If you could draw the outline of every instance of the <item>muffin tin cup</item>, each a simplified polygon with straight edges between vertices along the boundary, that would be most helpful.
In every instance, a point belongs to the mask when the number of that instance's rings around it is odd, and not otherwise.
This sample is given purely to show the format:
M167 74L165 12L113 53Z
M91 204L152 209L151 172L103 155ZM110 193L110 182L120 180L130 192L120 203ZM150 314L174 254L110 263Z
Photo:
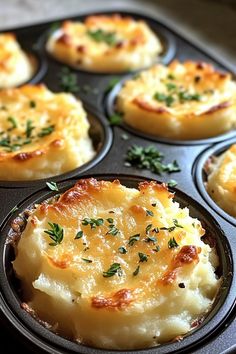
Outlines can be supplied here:
M78 344L63 338L51 332L38 322L29 314L21 308L21 300L17 290L19 285L15 278L11 263L14 258L14 254L13 247L9 241L7 236L11 227L11 223L16 216L33 205L51 197L57 193L48 190L45 188L24 199L19 205L19 209L14 214L7 217L1 228L0 250L1 254L0 275L1 293L3 305L3 311L6 317L10 319L12 326L19 331L25 340L33 341L36 346L50 353L63 353L67 351L73 353L112 353L112 351L103 349L93 348ZM214 238L215 243L220 262L219 273L223 280L218 294L212 308L200 326L186 335L183 341L164 344L158 347L158 352L163 354L172 352L181 353L188 348L188 350L192 349L202 341L215 335L216 331L219 331L230 316L234 302L234 291L232 287L234 268L230 246L220 226L208 211L186 194L176 189L172 189L175 193L175 200L180 203L181 207L189 207L191 216L196 217L202 222L206 230L206 235ZM121 183L131 188L137 188L138 183L148 179L124 175L97 175L91 176L84 176L83 178L95 177L100 180L110 180L119 179ZM71 180L59 184L60 192L63 192L74 185L75 180ZM128 353L146 353L147 350L132 350ZM148 348L148 353L152 354L156 353L157 348ZM127 351L117 351L119 353L126 353Z
M33 352L60 353L112 353L120 351L101 350L79 345L54 334L47 330L20 307L20 299L14 286L15 282L10 261L14 255L9 244L5 242L10 223L24 208L37 201L48 197L54 193L45 187L46 181L56 181L62 191L74 184L75 180L89 176L111 180L116 178L129 187L136 186L140 180L158 180L165 183L174 178L178 183L178 189L173 189L177 199L182 205L190 208L190 214L202 220L216 237L218 250L222 262L220 272L224 275L223 284L211 312L206 317L201 326L184 337L184 341L164 344L156 348L128 351L137 354L172 353L193 353L206 354L210 352L217 354L235 352L236 334L235 306L236 294L235 264L236 250L235 223L215 207L205 191L202 169L205 159L222 146L222 150L236 139L236 132L233 131L214 138L190 141L178 141L156 137L140 133L124 124L111 128L108 122L108 116L114 112L114 100L123 82L136 73L108 74L93 73L69 68L76 77L80 89L77 95L82 101L86 110L92 117L90 121L97 134L91 136L95 141L95 145L100 142L102 146L94 159L79 168L64 174L41 180L25 182L0 182L0 198L1 202L0 215L1 234L0 243L1 260L0 279L0 298L3 323L9 326L9 334L2 339L3 346L11 345L15 348L13 338L17 337L24 343L19 345L27 354ZM13 30L26 52L35 54L42 70L30 82L37 83L43 82L53 93L62 91L59 75L62 68L67 66L53 59L45 50L45 42L53 22ZM217 68L227 71L227 64L223 64L177 34L163 24L150 17L116 9L105 13L118 13L145 20L166 43L166 53L159 60L167 65L172 59L202 61L213 63ZM179 173L157 175L149 171L125 166L125 157L128 149L134 144L142 146L152 145L164 154L164 164L177 160L181 169ZM119 82L108 94L111 81L115 79ZM71 18L73 20L82 20L91 13ZM226 142L213 145L223 140Z
M92 141L95 152L95 156L91 160L77 168L71 171L58 175L38 180L26 181L0 181L0 187L13 188L28 188L44 186L46 182L51 181L55 182L60 181L71 178L77 176L90 169L101 161L108 152L112 143L112 131L108 123L104 117L100 114L95 113L94 109L88 108L85 104L84 107L87 113L88 120L90 124L89 135Z
M236 138L236 131L232 130L222 134L218 135L205 139L181 140L171 139L145 133L139 130L137 130L127 124L126 122L122 122L121 125L124 129L131 133L139 136L153 141L167 143L171 145L200 145L211 144L223 141L231 138L235 136ZM109 93L105 98L105 103L106 111L108 118L112 116L116 113L115 106L116 99L119 93L126 81L131 80L137 74L131 74L122 79L119 83L117 83L113 89Z
M200 193L203 197L209 206L212 208L220 215L226 220L233 225L236 226L236 218L230 215L221 208L211 197L208 193L206 189L207 176L204 170L204 166L208 159L213 156L218 156L225 152L231 145L236 143L236 137L232 139L219 144L214 145L214 146L207 149L200 155L195 164L194 169L194 173L195 177L196 185Z

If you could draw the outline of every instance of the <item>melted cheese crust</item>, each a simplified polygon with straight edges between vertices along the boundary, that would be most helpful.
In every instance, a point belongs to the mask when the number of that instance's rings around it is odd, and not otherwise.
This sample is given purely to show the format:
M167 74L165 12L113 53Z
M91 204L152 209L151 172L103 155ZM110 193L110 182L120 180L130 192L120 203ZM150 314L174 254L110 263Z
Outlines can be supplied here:
M16 39L15 35L12 33L5 33L0 35L0 88L4 88L13 87L21 84L29 80L33 75L35 71L35 64L33 60L28 56L24 52L21 48Z
M219 262L214 250L201 241L201 236L205 233L199 220L190 217L188 208L181 209L178 203L173 201L173 194L169 193L164 185L159 185L155 182L144 182L139 185L139 190L125 187L116 180L112 182L91 179L81 180L72 188L64 193L56 203L39 205L29 218L17 247L17 255L13 265L17 275L21 280L29 306L33 308L40 318L56 326L59 333L92 346L113 349L129 349L149 347L171 340L190 331L201 315L209 311L219 287L220 280L215 276L214 269ZM48 222L60 224L64 231L64 239L59 245L50 246L51 239L44 231L49 228ZM83 222L85 218L103 218L103 224L93 228ZM121 269L110 277L103 277L105 273L113 263L119 264ZM168 242L173 236L178 244L178 248L168 248ZM110 224L119 231L116 235L107 233L111 230ZM171 230L160 229L173 227L174 219L178 220L178 226ZM75 235L82 230L84 235L76 240ZM125 247L127 253L120 253L119 247ZM146 255L147 259L142 261L138 253ZM139 235L137 241L131 241L134 235ZM154 236L157 241L147 239ZM139 267L139 274L133 274ZM159 228L159 232L152 229Z
M219 157L215 157L208 167L210 171L207 182L206 186L208 192L214 201L224 210L231 215L236 217L236 144L234 144L225 152Z
M90 16L85 19L84 23L67 21L62 24L61 28L54 33L49 39L47 45L47 49L55 58L76 68L80 68L95 72L119 72L138 69L149 66L155 62L162 50L162 46L160 41L144 21L134 19L130 17L124 17L117 14L110 16L101 15L97 16ZM105 40L95 39L87 33L97 31L101 31L109 36L114 36L115 40L109 39L115 43L110 44Z
M236 83L232 81L231 74L224 74L216 71L211 64L203 63L197 63L190 61L182 63L175 61L168 66L157 65L148 70L143 72L136 78L126 81L118 95L116 105L116 109L123 114L124 121L130 126L143 132L161 137L183 140L190 139L200 139L212 137L227 132L236 126Z
M88 134L89 124L87 120L85 112L80 101L76 99L73 95L65 93L59 93L55 94L48 90L45 86L41 85L34 86L27 85L20 88L0 90L0 180L32 180L44 178L57 175L74 169L90 160L94 155L94 151Z

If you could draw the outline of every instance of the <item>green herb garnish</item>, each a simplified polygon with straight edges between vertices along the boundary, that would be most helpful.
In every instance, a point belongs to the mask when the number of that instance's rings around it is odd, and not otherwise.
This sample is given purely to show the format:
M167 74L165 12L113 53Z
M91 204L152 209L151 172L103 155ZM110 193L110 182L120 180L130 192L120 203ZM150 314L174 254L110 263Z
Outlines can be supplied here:
M126 248L123 246L122 246L118 248L119 253L124 254L128 253L127 252Z
M30 109L31 108L35 108L36 106L36 102L32 100L29 102Z
M140 237L140 234L136 234L130 237L129 238L128 245L133 246L135 242L139 241Z
M7 119L12 125L13 126L9 129L12 130L14 129L17 128L17 123L15 118L10 116L10 117L7 118Z
M183 228L183 226L179 224L177 219L173 219L174 226L179 228Z
M78 239L82 238L83 234L83 231L81 230L77 232L75 238L73 239Z
M118 113L115 113L109 117L110 126L111 125L113 126L121 124L122 120L122 114Z
M56 182L50 181L52 182L46 182L46 184L50 190L55 191L59 191L58 187Z
M47 127L43 127L39 133L38 132L38 137L43 137L51 134L55 129L55 125L51 125Z
M160 175L164 172L170 173L175 172L179 172L181 170L176 160L171 163L167 164L167 165L162 162L164 158L163 154L153 146L143 147L144 146L132 145L128 150L126 156L126 162L129 166L133 166L142 169L147 169L154 173Z
M168 242L168 247L169 249L173 248L177 248L179 246L174 237L172 238L170 238Z
M109 234L115 236L120 232L115 226L116 225L112 224L110 226L109 224L109 229L110 229L106 234L106 235Z
M157 239L153 236L149 236L144 240L147 242L151 242L156 243L157 241Z
M134 276L138 275L140 268L140 267L139 265L133 273L133 277Z
M171 95L167 95L162 93L156 92L153 97L156 100L160 102L164 102L169 108L172 105L175 100L175 98Z
M77 83L77 78L76 74L71 71L68 67L63 67L60 72L59 75L59 84L61 89L65 92L77 93L81 90L80 89Z
M178 183L174 180L173 179L169 180L169 182L167 183L168 187L171 187L169 188L177 186Z
M146 209L146 216L150 216L153 217L154 215L154 213L150 210Z
M85 262L88 263L92 263L92 260L84 258L80 258Z
M112 46L116 45L117 43L117 39L116 34L115 32L111 32L105 31L101 29L97 29L99 30L88 30L87 32L88 36L96 42L101 43L99 42L104 42L109 45Z
M160 246L158 244L153 250L153 251L158 252L160 251Z
M146 230L146 234L149 232L152 227L152 224L148 224L150 225L147 225Z
M89 225L90 225L91 229L93 229L104 224L104 219L100 218L96 219L92 218L84 218L82 221L82 225L86 226Z
M113 263L108 270L103 272L103 277L110 277L114 276L118 271L118 275L121 275L121 268L120 263Z
M51 246L55 246L58 245L62 242L64 234L64 230L63 229L59 224L55 223L48 222L48 223L51 228L51 230L44 230L44 233L48 234L53 241L54 242L48 244Z
M27 138L30 138L32 133L32 131L36 128L31 124L34 123L30 120L27 120L26 125L26 129L25 134Z
M148 255L145 254L141 252L138 252L139 260L139 262L147 262L148 258Z

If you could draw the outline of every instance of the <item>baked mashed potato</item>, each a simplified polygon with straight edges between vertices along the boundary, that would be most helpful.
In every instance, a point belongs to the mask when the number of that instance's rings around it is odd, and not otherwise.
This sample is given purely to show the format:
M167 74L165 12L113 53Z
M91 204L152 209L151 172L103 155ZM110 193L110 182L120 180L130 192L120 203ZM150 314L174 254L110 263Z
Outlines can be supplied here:
M32 180L46 178L50 176L54 176L74 169L78 167L91 159L94 155L92 144L88 135L89 124L87 120L85 112L80 101L76 99L73 95L66 93L58 93L54 94L42 85L27 85L20 88L6 89L0 91L0 180Z
M141 20L136 20L130 17L124 17L117 14L108 16L104 15L90 16L86 18L84 22L80 22L64 21L60 28L52 34L47 43L47 49L56 59L73 67L94 72L109 72L113 73L134 70L149 66L153 64L163 49L160 41L145 22Z
M236 123L236 83L232 81L231 74L216 71L211 64L188 61L182 63L175 61L168 66L158 64L133 78L125 82L117 97L116 108L117 111L123 113L123 118L126 123L132 127L145 133L172 139L186 140L210 138L228 131L235 127Z
M205 315L210 309L221 282L215 275L215 267L219 264L216 252L200 239L205 234L200 221L191 217L187 208L182 209L164 185L160 185L155 182L144 182L139 184L139 189L132 189L121 185L119 181L99 181L92 178L78 181L75 186L61 195L58 201L39 204L31 214L17 246L16 258L13 264L15 272L21 280L27 302L41 320L48 322L61 334L82 343L96 347L114 349L130 349L151 347L183 335L198 325L199 316Z
M0 88L4 88L17 86L29 80L34 75L36 63L22 50L13 33L2 33L0 36Z
M234 144L225 152L218 157L214 157L207 165L208 178L206 186L209 194L216 203L224 210L232 216L236 217L236 144Z

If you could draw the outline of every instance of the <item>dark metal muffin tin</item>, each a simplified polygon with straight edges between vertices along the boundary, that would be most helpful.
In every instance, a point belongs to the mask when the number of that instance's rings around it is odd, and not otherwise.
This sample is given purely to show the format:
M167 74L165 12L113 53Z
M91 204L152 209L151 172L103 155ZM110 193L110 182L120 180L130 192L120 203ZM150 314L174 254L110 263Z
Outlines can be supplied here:
M207 231L207 235L215 241L220 261L218 273L224 277L220 291L211 310L201 325L185 336L184 341L168 343L152 349L128 351L111 351L92 348L74 343L51 332L45 328L21 308L19 295L17 291L17 282L13 274L11 262L14 258L14 253L11 245L6 243L7 234L13 219L28 206L45 199L53 194L46 186L46 180L26 182L0 182L0 199L1 203L0 218L1 227L0 250L0 264L1 344L6 354L23 348L24 353L84 353L88 354L103 353L144 353L148 354L161 353L236 353L236 347L236 264L236 222L212 202L205 192L203 166L206 159L213 153L221 151L236 139L235 131L210 139L191 141L173 141L143 134L122 124L118 127L110 128L106 115L113 113L113 103L121 84L117 85L108 95L107 88L112 78L118 77L122 83L131 73L115 74L99 74L70 69L76 74L81 90L78 94L90 116L91 129L90 134L98 153L93 160L73 171L47 179L47 181L57 181L61 191L71 187L78 178L94 176L100 179L120 179L123 184L135 188L140 180L149 179L168 182L170 178L178 181L178 186L172 190L176 193L175 199L182 205L189 207L191 216L199 217ZM36 76L31 79L33 83L43 82L53 91L57 92L61 91L58 74L64 65L54 59L46 53L45 42L50 30L52 23L38 25L14 30L21 45L38 58L38 70ZM120 13L145 20L162 40L165 50L159 60L167 65L173 59L203 61L210 62L222 70L227 70L227 66L219 62L169 29L162 23L142 15L120 11ZM177 160L181 168L181 172L159 176L149 171L124 166L124 158L128 148L134 144L145 146L153 145L164 154L166 163ZM72 19L84 20L85 16L77 16ZM89 87L97 90L85 90L85 84ZM124 139L124 132L129 139ZM218 144L222 139L226 142Z

